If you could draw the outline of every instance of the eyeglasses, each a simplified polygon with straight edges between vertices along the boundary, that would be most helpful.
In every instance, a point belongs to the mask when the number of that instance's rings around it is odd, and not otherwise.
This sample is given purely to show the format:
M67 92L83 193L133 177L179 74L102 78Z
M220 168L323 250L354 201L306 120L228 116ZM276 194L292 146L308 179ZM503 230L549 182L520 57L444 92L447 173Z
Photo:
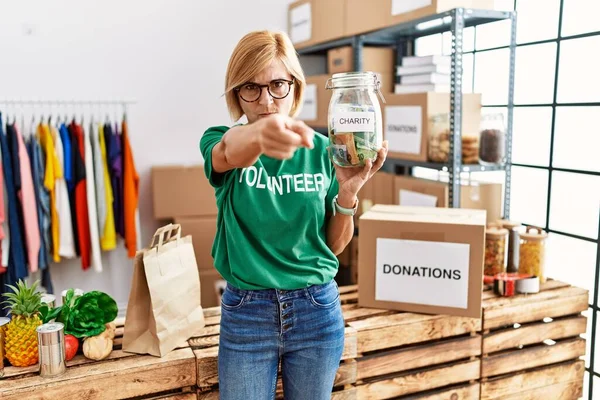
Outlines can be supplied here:
M282 79L272 81L268 84L261 85L253 82L246 83L234 89L245 102L254 102L258 100L262 94L262 89L266 87L268 92L273 99L283 99L290 93L291 87L295 82Z

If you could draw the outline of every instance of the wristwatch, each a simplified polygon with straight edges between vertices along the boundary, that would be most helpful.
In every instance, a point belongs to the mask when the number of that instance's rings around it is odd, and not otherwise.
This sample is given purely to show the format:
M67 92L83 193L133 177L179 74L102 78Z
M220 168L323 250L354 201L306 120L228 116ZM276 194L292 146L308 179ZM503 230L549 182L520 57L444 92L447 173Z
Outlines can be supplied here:
M336 195L333 199L332 204L333 214L335 217L336 211L343 215L354 216L356 213L358 209L358 205L359 203L357 198L355 196L355 204L353 208L346 208L339 205L337 199L338 199L338 195Z

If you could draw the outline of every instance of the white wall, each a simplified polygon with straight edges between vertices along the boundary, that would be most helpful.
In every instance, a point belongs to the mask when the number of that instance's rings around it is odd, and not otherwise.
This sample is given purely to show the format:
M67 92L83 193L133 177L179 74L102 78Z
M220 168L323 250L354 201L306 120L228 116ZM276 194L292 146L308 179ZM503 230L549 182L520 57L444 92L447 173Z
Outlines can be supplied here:
M143 245L147 243L158 224L153 220L149 171L152 165L176 163L192 164L201 162L197 143L207 126L230 123L222 93L228 59L237 41L248 31L260 29L287 29L287 0L178 0L82 1L72 0L0 2L0 99L88 100L103 99L135 99L138 103L130 107L128 117L136 166L141 177L140 190L140 209ZM81 271L79 260L66 261L53 265L51 269L56 293L68 287L101 290L111 294L122 305L128 300L133 260L128 259L121 240L118 250L103 255L104 272ZM116 113L118 108L105 108L97 111ZM86 111L69 107L69 113Z

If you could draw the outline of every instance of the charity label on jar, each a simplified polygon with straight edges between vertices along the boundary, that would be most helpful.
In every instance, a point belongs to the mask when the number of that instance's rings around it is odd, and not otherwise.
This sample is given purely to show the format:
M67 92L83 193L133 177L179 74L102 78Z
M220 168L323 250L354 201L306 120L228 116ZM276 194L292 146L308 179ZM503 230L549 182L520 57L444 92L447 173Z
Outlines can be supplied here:
M378 147L377 136L375 132L375 113L371 112L341 112L334 114L332 124L333 130L332 141L333 155L334 159L338 164L351 166L362 165L368 159L372 160L376 159Z

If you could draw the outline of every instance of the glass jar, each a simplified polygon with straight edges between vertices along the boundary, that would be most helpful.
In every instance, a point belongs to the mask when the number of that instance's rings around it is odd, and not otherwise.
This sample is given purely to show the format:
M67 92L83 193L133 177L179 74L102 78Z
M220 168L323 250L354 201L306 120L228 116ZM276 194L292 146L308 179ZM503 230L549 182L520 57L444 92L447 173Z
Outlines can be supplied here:
M547 233L542 229L534 227L527 227L525 232L520 232L519 257L519 273L533 275L539 277L541 283L546 282L545 271L545 258Z
M512 273L518 272L519 260L519 248L520 232L522 228L522 224L518 222L506 220L499 220L498 223L502 228L507 229L509 233L508 242L507 268L507 272Z
M481 122L480 142L479 151L479 162L484 165L492 165L503 164L505 160L505 126L503 114L497 113L492 114L483 114Z
M341 167L351 167L364 166L367 160L375 161L383 142L383 128L381 107L377 95L382 96L380 90L380 80L378 74L371 72L350 72L334 74L327 82L326 89L333 91L329 105L328 116L328 128L330 143L330 149L333 162Z
M428 134L429 138L428 147L428 161L445 163L449 161L450 143L450 134L449 113L433 114L428 121ZM479 145L479 137L476 135L462 132L461 138L462 164L472 164L477 163L478 159Z
M506 272L507 262L507 256L508 248L507 244L508 240L508 230L497 226L490 226L486 229L484 271L484 275L488 275L493 276L499 273Z

